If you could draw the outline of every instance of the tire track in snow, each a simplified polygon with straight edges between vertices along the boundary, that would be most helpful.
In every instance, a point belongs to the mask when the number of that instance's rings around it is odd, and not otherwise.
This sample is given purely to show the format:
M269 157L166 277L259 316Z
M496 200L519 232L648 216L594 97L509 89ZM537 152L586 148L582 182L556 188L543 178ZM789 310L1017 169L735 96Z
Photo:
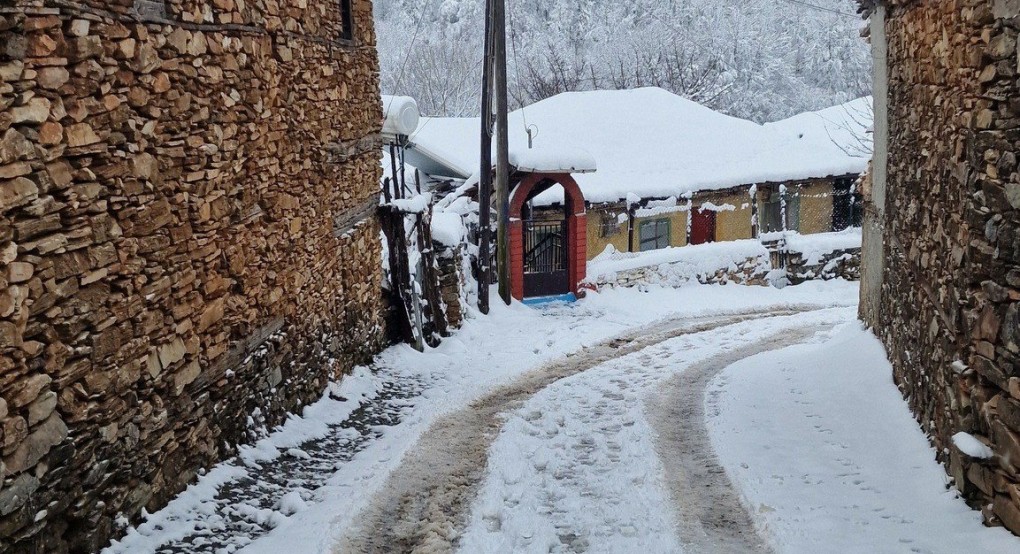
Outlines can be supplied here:
M657 452L666 470L665 478L676 512L680 539L685 551L700 553L769 553L773 550L756 531L752 519L740 501L740 497L721 464L712 446L705 419L705 394L709 383L727 367L743 359L803 342L818 332L832 327L811 326L782 332L695 364L667 380L660 389L649 398L647 413L649 421L656 431L655 443Z
M389 553L396 552L427 553L452 552L465 525L471 505L485 472L490 446L502 426L501 414L519 407L538 391L559 380L585 371L615 358L634 353L680 336L706 332L750 320L791 315L816 310L822 307L801 307L766 311L755 311L737 315L665 321L637 329L547 365L487 395L461 410L439 420L406 455L402 464L390 476L386 486L358 518L360 522L333 548L336 553Z

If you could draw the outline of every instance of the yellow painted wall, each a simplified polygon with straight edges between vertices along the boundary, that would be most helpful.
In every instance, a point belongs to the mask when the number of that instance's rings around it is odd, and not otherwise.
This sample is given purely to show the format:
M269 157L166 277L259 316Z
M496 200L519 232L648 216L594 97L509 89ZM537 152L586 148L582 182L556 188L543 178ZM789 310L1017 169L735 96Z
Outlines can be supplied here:
M751 200L746 192L728 192L724 193L707 193L699 194L694 197L694 205L699 206L706 202L710 202L718 206L731 205L735 207L735 211L718 211L716 217L716 241L723 241L739 240L752 238L751 219L752 213Z
M831 195L833 191L832 183L827 181L817 181L800 187L800 233L807 234L830 232L832 228L833 199Z
M751 219L752 214L751 201L746 190L699 193L695 195L693 205L699 208L705 201L720 206L728 204L735 206L735 211L717 211L716 226L716 241L740 240L752 238ZM800 221L802 233L812 233L827 232L831 230L832 207L832 183L828 181L816 181L795 187L791 185L790 190L800 190ZM628 243L628 225L626 220L615 226L615 233L608 236L602 236L602 214L609 213L616 215L627 213L624 203L589 205L587 223L588 257L593 258L603 252L607 245L612 245L619 251L626 252L630 250ZM687 244L687 212L675 212L635 219L635 229L633 250L638 251L640 247L640 226L642 221L666 218L670 220L671 229L670 246L683 246ZM562 217L562 209L550 210L538 210L534 216L538 219L558 219ZM760 186L759 205L767 198L767 189Z
M635 218L634 229L635 229L634 238L633 251L640 251L640 227L642 222L652 221L662 219L670 219L670 246L683 246L687 244L687 235L686 231L687 223L687 214L684 212L673 212L653 216L641 217Z
M616 233L610 236L603 237L601 228L602 214L608 212L612 214L626 214L626 209L621 206L612 205L590 206L587 212L587 224L588 258L590 259L602 253L608 245L612 244L618 251L627 252L628 226L626 220L616 226Z
M587 230L589 259L603 252L607 245L611 244L619 251L629 251L628 245L629 233L628 225L626 221L618 225L615 234L608 236L602 236L601 222L603 213L608 212L614 214L627 213L623 207L608 206L593 206L589 208ZM635 218L634 227L635 231L633 250L638 251L640 247L640 226L643 221L650 221L665 218L670 219L670 246L682 246L687 244L687 213L677 212L641 218Z

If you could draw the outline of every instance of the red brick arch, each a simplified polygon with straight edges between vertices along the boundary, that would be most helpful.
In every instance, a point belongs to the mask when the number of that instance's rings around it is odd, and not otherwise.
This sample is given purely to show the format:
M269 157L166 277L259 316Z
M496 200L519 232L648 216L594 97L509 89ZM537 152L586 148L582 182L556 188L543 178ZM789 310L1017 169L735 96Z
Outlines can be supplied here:
M579 186L570 174L562 173L530 173L525 175L514 191L510 204L510 247L511 269L511 290L513 297L519 300L524 299L524 255L522 210L532 192L538 185L550 181L563 187L567 209L567 219L568 277L571 289L577 294L581 294L580 284L586 276L587 250L587 230L585 200Z

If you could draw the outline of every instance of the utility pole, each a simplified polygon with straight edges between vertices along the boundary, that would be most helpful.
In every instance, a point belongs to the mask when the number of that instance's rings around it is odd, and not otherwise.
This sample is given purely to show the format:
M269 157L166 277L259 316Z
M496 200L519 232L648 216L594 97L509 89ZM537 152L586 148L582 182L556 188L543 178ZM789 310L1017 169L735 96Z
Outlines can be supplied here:
M493 7L494 0L486 0L482 95L481 119L481 142L478 192L479 214L479 259L478 308L484 314L489 314L489 291L491 280L491 223L490 219L492 188L492 120L493 108L492 103L493 81L492 77L494 56L493 47L494 34Z
M497 253L499 292L502 299L508 306L511 302L509 239L509 187L508 130L507 54L506 35L506 0L493 0L495 7L495 15L493 19L494 33L494 69L496 120L496 157L495 186L497 198L498 217L497 230Z

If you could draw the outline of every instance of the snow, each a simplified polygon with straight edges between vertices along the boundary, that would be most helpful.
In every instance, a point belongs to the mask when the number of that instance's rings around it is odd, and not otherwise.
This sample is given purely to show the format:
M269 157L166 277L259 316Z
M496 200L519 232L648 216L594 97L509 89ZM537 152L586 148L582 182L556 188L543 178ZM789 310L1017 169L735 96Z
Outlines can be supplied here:
M399 199L394 199L389 202L390 205L404 213L421 213L425 212L431 203L432 199L432 195L428 193L422 193L409 198Z
M587 151L577 148L548 146L541 148L518 148L509 151L509 164L521 171L536 173L589 173L597 171L596 159Z
M984 528L980 512L970 509L947 484L948 477L892 380L892 370L880 342L856 322L836 329L823 341L751 357L730 367L718 377L706 398L706 411L713 444L727 473L741 491L760 531L768 537L778 552L797 553L830 552L919 552L952 554L960 552L1017 552L1020 542L1005 530Z
M201 526L215 526L219 516L212 514L216 493L227 481L257 478L259 465L270 463L303 442L325 434L330 424L342 421L381 390L384 379L401 378L423 383L422 395L408 405L400 425L380 429L383 435L329 475L324 485L304 500L310 507L287 516L279 507L272 515L241 504L236 509L250 511L253 518L273 523L273 530L250 544L243 536L235 541L247 553L330 552L335 540L354 524L356 516L433 421L537 366L634 327L672 316L736 313L748 309L795 306L809 304L854 305L858 288L852 283L837 281L829 283L813 282L783 290L732 285L695 286L679 289L652 286L642 290L622 289L592 294L574 305L560 304L541 310L492 302L492 314L483 318L470 309L467 326L435 348L420 354L405 344L391 347L377 357L373 369L359 368L312 405L253 446L242 448L242 458L251 466L228 462L218 465L169 504L104 551L109 554L155 552L161 545L188 535ZM500 336L500 349L479 347Z
M754 308L794 306L807 304L854 305L857 294L856 284L839 281L825 284L815 282L784 289L730 285L701 286L676 289L652 286L642 291L626 289L595 293L575 305L554 305L540 312L517 304L508 308L494 301L489 317L472 316L466 327L434 349L421 354L406 346L391 347L378 358L375 365L392 368L428 383L419 404L410 406L403 424L385 431L385 435L332 475L327 486L316 492L318 506L286 519L270 533L243 550L247 553L306 552L329 552L334 540L354 524L356 515L433 421L541 364L628 329L673 315L725 314ZM500 336L499 349L477 347Z
M431 230L433 239L442 244L449 246L459 246L466 231L461 215L452 211L441 211L437 210L433 214L431 222L432 224Z
M217 465L162 510L153 514L105 552L149 553L200 528L216 531L219 519L213 499L227 483L259 478L260 468L305 455L304 443L328 433L393 382L415 383L417 393L402 401L400 422L385 427L348 461L322 468L325 483L311 491L303 485L282 490L270 509L240 502L229 509L270 529L266 534L234 537L225 551L331 553L432 424L548 362L583 353L583 348L665 318L719 317L755 310L811 309L815 311L732 323L718 329L679 336L609 361L546 386L504 414L505 423L490 448L489 466L460 542L463 552L559 552L584 549L590 552L680 552L687 537L674 532L678 509L666 484L674 472L659 450L655 421L645 404L667 379L685 378L694 366L751 343L770 340L777 333L842 325L804 345L752 357L728 367L710 384L706 398L707 430L721 462L760 530L777 552L1010 552L1019 542L1003 530L982 528L979 515L946 488L947 477L892 381L891 369L877 340L853 323L858 284L839 280L783 288L708 285L615 289L593 294L574 304L553 304L539 310L493 302L491 315L483 317L469 308L467 326L435 348L421 353L401 344L379 354L371 369L359 368L329 389L323 398L241 453L240 460ZM499 348L484 347L499 336Z
M513 552L522 553L577 552L682 552L675 529L675 515L663 476L666 471L654 446L654 432L647 419L645 400L669 378L740 344L758 340L786 327L801 326L810 321L845 320L854 317L852 308L775 319L769 322L749 321L714 331L680 337L617 359L548 386L509 416L501 433L491 449L488 472L461 543L460 552Z
M511 151L520 152L528 149L524 120L540 129L534 140L535 148L580 148L590 153L598 163L598 172L579 175L575 177L588 202L616 202L634 194L643 198L679 196L689 192L721 189L741 185L863 173L871 156L868 133L870 98L861 98L847 104L766 125L731 117L655 87L629 90L562 93L512 113L509 120ZM412 136L413 150L432 155L464 178L477 172L480 120L471 118L425 118ZM551 190L535 198L538 205L561 201L563 191ZM847 114L858 114L865 124L857 125L857 120Z
M695 280L698 275L711 275L722 269L734 268L752 258L761 258L767 262L769 254L767 249L758 240L749 239L676 247L672 247L642 252L619 252L611 245L588 263L587 280L593 282L614 280L615 274L647 267L659 267L661 273L670 273L684 281Z
M783 233L771 233L769 238L785 238L787 249L792 252L800 253L805 260L806 264L811 265L820 263L823 257L839 250L859 249L862 245L862 229L852 227L843 231L813 234L802 234L790 231Z
M990 447L985 444L969 433L963 432L959 432L953 435L952 440L955 446L963 453L973 458L986 459L990 459L994 454Z

